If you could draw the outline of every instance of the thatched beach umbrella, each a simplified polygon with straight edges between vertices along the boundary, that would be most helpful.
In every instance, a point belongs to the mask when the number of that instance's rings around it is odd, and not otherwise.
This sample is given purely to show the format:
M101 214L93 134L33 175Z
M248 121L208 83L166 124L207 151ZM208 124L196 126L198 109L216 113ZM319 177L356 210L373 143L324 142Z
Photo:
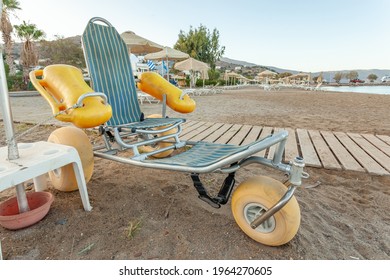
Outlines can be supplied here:
M307 81L309 84L311 79L311 74L309 73L304 73L302 72L291 76L289 76L290 81L291 80L300 81Z
M163 46L160 45L154 42L140 36L136 34L132 31L125 31L120 35L126 44L127 48L128 46L129 53L136 54L145 54L157 52L163 49Z
M317 80L317 84L322 84L323 80L323 73L322 73L318 76Z
M167 60L167 61L170 60L179 61L190 57L189 56L188 54L172 48L168 47L162 47L164 48L160 51L152 53L147 54L144 58L148 60L160 60L158 61Z
M258 76L261 77L272 77L277 75L277 73L269 70L265 70L265 71L259 73Z
M169 60L178 61L188 58L190 58L188 54L172 48L168 47L164 47L161 51L153 53L150 53L144 56L144 59L149 60L155 60L162 61L166 60L167 66L168 67L169 67ZM168 73L169 73L169 69L168 68ZM167 79L169 79L168 76Z
M267 84L268 80L268 79L273 77L277 75L277 73L269 70L264 70L266 71L261 72L257 75L260 79L258 80L263 80L264 78Z
M200 72L203 80L203 85L205 79L208 79L208 69L210 69L210 68L207 64L191 57L187 59L176 63L174 66L175 69L185 71L190 71L191 77L191 81L193 81L194 72Z
M207 64L191 57L187 59L180 62L177 62L174 66L175 69L185 71L183 70L192 71L199 71L199 72L210 69L210 68Z
M225 72L224 77L225 82L226 80L226 84L229 84L231 80L233 80L232 84L235 84L236 78L237 80L240 76L240 74L233 72Z

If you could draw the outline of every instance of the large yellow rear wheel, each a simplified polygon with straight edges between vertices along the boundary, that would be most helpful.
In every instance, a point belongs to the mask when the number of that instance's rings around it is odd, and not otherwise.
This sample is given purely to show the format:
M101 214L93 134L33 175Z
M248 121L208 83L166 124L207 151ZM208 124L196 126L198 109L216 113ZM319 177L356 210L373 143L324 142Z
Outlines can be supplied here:
M260 243L270 246L280 246L290 241L296 234L299 228L300 222L300 208L294 195L285 206L262 224L255 229L251 228L250 223L256 218L261 215L279 201L285 193L287 189L285 185L278 181L269 177L259 176L250 179L240 184L232 195L232 212L238 226L251 238Z
M94 167L94 161L93 148L91 144L87 135L81 129L73 127L62 127L52 132L48 139L49 142L71 146L75 148L78 152L82 165L86 182L87 183L91 179ZM74 173L72 163L65 166L54 170L49 172L49 176L52 183L55 188L61 191L73 191L78 189L77 181Z
M144 153L152 152L172 145L171 143L162 142L158 142L152 145L142 146L139 147L139 152ZM152 157L159 158L164 158L170 155L173 151L173 149L152 155ZM156 135L159 137L171 134L176 132L178 128L174 128L172 129L162 133ZM153 114L146 117L149 118L160 118L163 116L159 114ZM165 126L161 126L163 127L158 127L154 129L157 130L165 128Z

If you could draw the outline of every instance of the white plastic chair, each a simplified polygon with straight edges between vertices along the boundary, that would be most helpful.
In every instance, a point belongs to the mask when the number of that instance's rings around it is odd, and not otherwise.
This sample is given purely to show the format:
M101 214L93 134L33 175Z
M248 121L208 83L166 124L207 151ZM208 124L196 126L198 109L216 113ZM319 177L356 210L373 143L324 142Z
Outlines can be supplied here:
M46 189L46 174L50 171L58 169L69 164L73 164L74 171L84 209L90 212L92 208L89 201L84 174L80 158L77 150L73 147L43 141L31 143L18 143L19 158L14 160L7 160L8 151L7 147L0 147L0 191L4 190L23 183L33 178L36 192Z

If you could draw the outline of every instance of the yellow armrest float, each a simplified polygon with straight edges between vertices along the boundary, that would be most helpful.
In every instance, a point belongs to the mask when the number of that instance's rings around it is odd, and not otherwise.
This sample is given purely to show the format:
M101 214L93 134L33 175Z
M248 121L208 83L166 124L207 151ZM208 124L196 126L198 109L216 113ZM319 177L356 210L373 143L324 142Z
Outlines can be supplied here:
M98 126L108 121L112 115L112 111L111 106L105 103L102 97L98 96L94 96L86 97L82 102L82 107L68 110L59 114L58 113L67 109L75 105L80 97L85 94L95 92L85 82L82 73L78 68L68 65L50 65L41 70L37 70L30 72L30 80L39 93L46 99L51 107L53 114L58 120L71 123L80 128L90 128Z
M181 90L170 83L157 73L153 72L144 72L141 76L140 81L136 84L140 90L149 94L162 102L164 93L167 97L167 105L174 110L181 113L189 113L195 110L196 104L194 100L190 98L187 94L182 97L182 90Z

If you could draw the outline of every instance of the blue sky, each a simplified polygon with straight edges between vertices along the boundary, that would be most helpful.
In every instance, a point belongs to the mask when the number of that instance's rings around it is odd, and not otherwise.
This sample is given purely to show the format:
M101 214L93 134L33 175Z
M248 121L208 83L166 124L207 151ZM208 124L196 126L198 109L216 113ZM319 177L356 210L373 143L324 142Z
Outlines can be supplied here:
M236 1L226 0L164 1L150 0L146 1L120 0L105 1L101 0L19 0L22 10L17 12L19 19L14 20L15 25L22 20L30 21L46 32L48 40L57 35L67 36L81 35L86 24L91 17L99 16L105 18L113 24L120 33L131 30L139 35L166 46L173 46L177 40L180 30L188 31L190 26L197 27L202 24L212 31L216 27L220 33L220 44L226 47L224 56L234 59L247 61L258 64L308 72L359 69L390 69L390 1L386 0L357 1L347 0L312 1L308 0L266 0L244 0Z

